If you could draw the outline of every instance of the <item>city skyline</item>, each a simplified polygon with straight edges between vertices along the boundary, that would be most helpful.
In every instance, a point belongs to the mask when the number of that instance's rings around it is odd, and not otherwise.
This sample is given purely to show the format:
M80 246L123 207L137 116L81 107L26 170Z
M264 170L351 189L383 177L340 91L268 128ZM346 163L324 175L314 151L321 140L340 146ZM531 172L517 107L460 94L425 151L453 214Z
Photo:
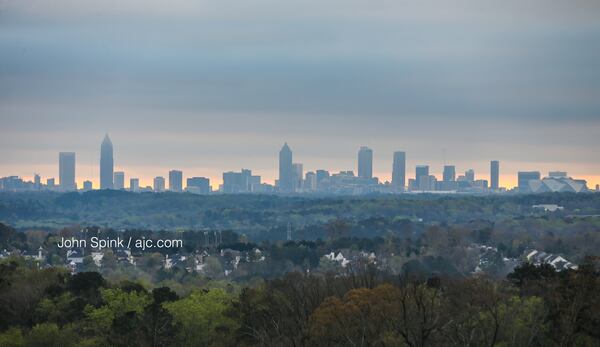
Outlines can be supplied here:
M117 185L117 176L126 182L135 179L139 187L155 187L157 178L164 179L169 177L169 185L164 184L164 189L173 191L182 191L185 187L184 183L186 179L209 178L212 190L217 190L223 182L222 178L225 173L235 171L245 167L250 169L261 177L262 183L274 185L276 181L282 174L281 160L289 161L290 166L289 170L290 180L295 177L294 170L300 169L304 180L304 173L326 170L332 174L340 172L351 171L358 177L362 153L367 153L367 170L373 170L372 176L379 179L380 183L388 182L393 185L392 179L396 159L404 164L403 173L406 180L414 179L417 187L423 184L419 182L418 173L410 174L421 167L425 167L426 175L431 175L442 181L447 177L445 171L449 168L453 169L450 175L454 179L463 173L468 177L474 173L476 177L470 177L470 181L482 179L488 181L490 188L494 182L492 177L494 166L502 165L498 177L498 186L509 189L519 186L518 172L538 171L543 178L553 171L560 170L567 171L571 176L586 180L589 187L594 187L597 183L583 176L573 175L567 166L553 167L547 171L536 169L519 169L514 172L505 172L505 163L497 160L487 161L487 170L478 170L473 168L482 166L461 167L449 162L444 165L426 163L418 159L411 160L410 154L405 151L394 151L390 158L378 158L377 150L366 146L359 146L358 157L354 157L354 166L337 169L328 167L318 167L305 162L297 163L296 154L285 141L274 164L280 166L276 172L266 172L253 169L251 164L228 170L222 170L216 175L208 175L199 170L187 171L180 168L171 168L164 172L152 172L145 175L136 175L134 170L128 170L127 164L113 166L113 145L107 132L102 142L97 167L102 167L102 162L110 154L110 169L115 171L109 183ZM101 188L101 179L102 169L96 178L88 176L76 175L80 171L79 162L75 162L75 182L78 188L82 188L85 182L91 183L94 189ZM62 163L61 159L56 165L58 171L56 175L44 176L39 170L34 172L44 179L55 178L59 186L63 170L58 164ZM389 170L374 171L373 164L376 160L380 164L389 163ZM35 180L35 176L20 175L13 173L0 173L0 176L18 176L31 181ZM59 157L66 155L73 156L68 165L75 160L76 152L60 152ZM297 185L293 181L290 188L282 190L290 192L297 189ZM170 188L173 177L176 184L175 189ZM288 159L286 154L281 154L286 151L290 151ZM443 160L447 161L445 151ZM72 174L68 173L69 180ZM119 149L117 145L117 154Z

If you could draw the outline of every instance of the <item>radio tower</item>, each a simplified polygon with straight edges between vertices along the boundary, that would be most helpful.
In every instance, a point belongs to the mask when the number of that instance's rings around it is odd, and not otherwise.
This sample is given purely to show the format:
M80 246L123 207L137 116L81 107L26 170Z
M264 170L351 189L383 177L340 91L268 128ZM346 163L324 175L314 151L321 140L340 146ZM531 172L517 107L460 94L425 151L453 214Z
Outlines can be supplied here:
M287 241L291 241L292 239L292 234L291 223L288 222L287 229Z

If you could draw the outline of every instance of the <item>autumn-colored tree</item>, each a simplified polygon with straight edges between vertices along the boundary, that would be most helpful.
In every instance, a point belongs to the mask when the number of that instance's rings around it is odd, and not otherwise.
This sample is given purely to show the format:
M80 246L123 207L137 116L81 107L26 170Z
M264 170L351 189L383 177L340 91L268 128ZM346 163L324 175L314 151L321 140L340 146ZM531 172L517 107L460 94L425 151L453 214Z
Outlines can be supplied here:
M389 319L399 313L399 307L397 300L400 296L400 290L396 287L389 285L384 285L371 289L363 288L351 290L341 299L334 296L326 299L313 313L310 318L310 326L311 344L318 346L376 346L384 344L384 341L398 340L393 331L393 327L389 323Z

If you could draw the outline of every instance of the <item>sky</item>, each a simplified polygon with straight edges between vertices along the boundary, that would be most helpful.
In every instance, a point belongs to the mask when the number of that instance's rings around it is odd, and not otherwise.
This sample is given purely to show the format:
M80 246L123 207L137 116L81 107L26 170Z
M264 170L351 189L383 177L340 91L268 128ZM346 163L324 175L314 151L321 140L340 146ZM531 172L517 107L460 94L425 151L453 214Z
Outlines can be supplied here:
M221 182L221 172L248 168L271 184L277 177L277 153L286 140L294 152L294 162L303 162L305 170L355 170L359 146L367 145L374 150L374 173L384 181L391 179L392 151L407 151L407 177L413 177L416 164L429 164L431 172L440 176L444 163L456 165L459 173L473 167L477 178L489 179L489 160L501 161L501 186L514 186L518 170L564 170L574 177L587 179L592 189L600 180L600 1L519 0L491 1L459 0L455 1L259 0L237 1L147 0L0 0L0 175L58 177L58 151L77 152L77 180L99 181L100 143L107 132L115 147L115 169L125 171L126 178L139 177L142 185L151 185L153 176L167 176L170 169L183 169L184 177L209 176L214 187Z

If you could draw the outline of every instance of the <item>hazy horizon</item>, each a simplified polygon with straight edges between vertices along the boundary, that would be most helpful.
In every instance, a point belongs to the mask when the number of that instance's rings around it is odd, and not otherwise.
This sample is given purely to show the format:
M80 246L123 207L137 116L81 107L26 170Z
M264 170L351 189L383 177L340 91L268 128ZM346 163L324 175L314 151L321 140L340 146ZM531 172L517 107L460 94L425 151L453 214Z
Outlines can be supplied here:
M544 176L551 170L567 171L571 177L587 179L590 189L600 182L599 138L600 113L600 2L579 0L566 3L553 0L486 2L462 0L455 3L387 1L364 2L335 0L278 2L271 0L237 3L176 1L112 1L36 0L0 2L0 176L17 175L30 179L34 173L58 179L58 151L77 152L77 185L90 178L98 188L100 144L105 133L109 132L115 148L115 171L125 171L127 179L139 176L141 185L151 185L153 176L167 177L169 169L182 169L185 177L206 176L216 188L223 172L247 167L271 184L277 177L277 152L286 140L294 152L294 162L303 163L305 172L318 169L355 171L358 147L365 145L374 150L374 176L390 181L393 150L407 151L407 178L414 177L414 165L427 163L439 179L444 163L456 165L457 175L472 167L478 178L489 179L489 160L500 160L501 186L514 187L517 171L539 170Z

